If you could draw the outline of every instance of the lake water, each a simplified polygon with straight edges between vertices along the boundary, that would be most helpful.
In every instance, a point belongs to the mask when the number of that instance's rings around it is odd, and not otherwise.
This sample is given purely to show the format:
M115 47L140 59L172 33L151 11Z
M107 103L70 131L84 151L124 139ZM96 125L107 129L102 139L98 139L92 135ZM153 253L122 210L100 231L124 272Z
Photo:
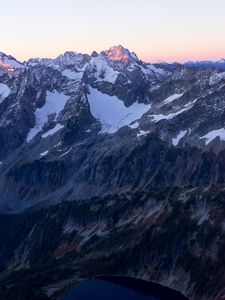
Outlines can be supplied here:
M161 286L157 284L141 280L131 278L123 277L104 277L96 279L88 280L74 286L61 300L188 300L179 293L175 291Z

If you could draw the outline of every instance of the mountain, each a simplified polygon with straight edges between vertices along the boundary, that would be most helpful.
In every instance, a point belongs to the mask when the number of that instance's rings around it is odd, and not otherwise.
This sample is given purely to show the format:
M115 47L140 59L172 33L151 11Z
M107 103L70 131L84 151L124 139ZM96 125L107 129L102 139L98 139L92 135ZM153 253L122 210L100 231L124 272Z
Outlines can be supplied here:
M225 69L225 59L221 59L217 61L190 61L184 64L186 66L192 67L195 66L195 67L197 66L202 68L206 68L210 67Z
M22 64L10 56L0 53L0 221L1 225L0 236L5 245L0 251L2 276L0 280L0 291L6 299L15 299L15 290L23 291L22 299L56 299L54 293L47 294L56 281L61 286L60 293L79 278L95 276L100 273L130 275L153 280L181 291L191 299L222 300L224 288L224 257L223 253L225 242L223 213L224 209L223 195L225 178L224 164L225 158L225 129L224 125L225 87L225 72L221 66L224 61L202 63L172 64L150 64L140 60L136 54L121 46L116 46L100 53L94 52L90 55L73 52L67 52L54 59L33 58ZM25 297L25 284L30 281L30 294ZM55 273L55 278L49 278L49 272ZM132 237L129 243L123 236Z
M43 204L61 201L67 196L69 200L105 195L135 188L178 186L182 187L188 184L222 183L225 175L221 171L219 155L223 155L225 140L224 117L224 87L225 74L222 70L213 68L194 68L178 65L172 70L168 67L149 64L139 60L135 54L119 45L99 54L84 55L69 51L55 59L32 59L25 63L25 67L6 72L1 76L0 129L0 154L1 168L0 187L1 197L0 206L2 211L22 210L39 202ZM128 180L129 167L130 161L135 166L139 166L140 161L146 178L144 182L137 174ZM183 162L170 178L167 170L162 169L167 163L176 169L176 161L167 160L172 155ZM205 177L201 173L201 167L205 160L211 160L212 172ZM142 146L151 164L145 167L147 157L139 156ZM155 149L161 150L160 163L156 164ZM189 166L194 164L195 168L187 172ZM182 158L185 152L186 159ZM194 152L196 157L192 158ZM108 174L107 179L104 174Z
M0 52L0 70L1 72L5 70L9 72L12 71L13 71L18 68L23 68L25 67L23 63L21 63L18 61L13 57L9 55L9 56L5 54L2 52Z

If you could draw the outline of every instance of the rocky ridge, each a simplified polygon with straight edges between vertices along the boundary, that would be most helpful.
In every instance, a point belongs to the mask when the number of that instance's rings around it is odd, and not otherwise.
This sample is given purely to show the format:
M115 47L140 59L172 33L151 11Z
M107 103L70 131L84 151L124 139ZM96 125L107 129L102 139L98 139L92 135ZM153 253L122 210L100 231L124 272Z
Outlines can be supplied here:
M224 300L224 235L225 129L224 125L225 79L223 61L217 63L151 64L143 62L133 53L120 45L99 53L94 52L90 55L68 52L54 59L33 59L22 63L0 52L0 235L3 246L0 250L0 299L41 299L57 299L65 289L81 278L89 278L100 274L113 275L126 275L152 280L181 291L192 300Z
M225 138L224 119L224 103L225 79L223 70L212 68L204 69L197 67L158 65L149 64L139 60L135 54L119 45L99 54L94 52L91 56L70 52L53 59L32 59L10 71L4 70L0 78L1 86L0 97L0 189L1 195L0 206L2 211L21 210L38 202L49 203L62 201L68 195L69 201L84 197L98 196L134 189L153 187L180 186L219 183L224 181L223 162ZM128 174L135 172L140 164L146 181L133 175L129 180ZM173 180L169 175L165 165L171 165L173 170ZM210 166L212 172L203 175L204 165ZM156 152L161 153L157 160ZM132 161L133 167L129 168Z

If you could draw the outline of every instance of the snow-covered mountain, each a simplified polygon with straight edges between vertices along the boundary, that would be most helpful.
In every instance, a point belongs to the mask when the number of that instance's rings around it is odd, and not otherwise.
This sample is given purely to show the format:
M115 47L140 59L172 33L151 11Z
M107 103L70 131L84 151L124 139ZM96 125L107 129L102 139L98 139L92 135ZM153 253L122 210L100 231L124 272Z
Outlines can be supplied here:
M178 65L172 67L166 64L150 64L139 60L137 56L121 46L116 46L100 53L93 52L91 55L68 52L54 59L31 59L23 64L11 57L1 54L1 61L5 63L0 78L0 157L1 165L0 190L2 197L0 202L2 209L17 209L28 206L40 201L53 201L55 191L63 189L56 201L62 201L70 190L70 199L82 196L101 195L127 188L128 184L118 179L112 174L105 183L104 168L115 167L114 172L119 168L125 167L124 154L119 160L119 153L125 151L126 155L131 151L135 151L154 137L168 152L176 148L200 152L213 150L215 157L224 149L225 143L224 115L225 93L225 73L221 68ZM172 182L157 182L152 185L185 185L189 179L175 176ZM217 170L210 180L223 180ZM36 195L36 190L45 187L42 195ZM111 161L115 160L119 163L118 167ZM72 187L71 178L77 183ZM100 173L96 174L97 165ZM95 159L90 163L93 154ZM54 176L49 174L54 170ZM85 187L86 192L81 191Z
M92 278L100 274L126 275L152 280L181 291L192 300L224 300L224 254L225 236L224 232L225 150L225 72L222 67L224 60L217 63L159 64L150 64L140 60L137 55L120 45L98 53L94 51L91 55L69 52L52 59L34 59L21 63L12 57L0 53L0 235L1 239L0 256L0 299L59 299L68 286L84 278Z
M208 68L211 67L211 68L213 67L218 68L225 69L225 59L221 59L217 61L191 61L187 62L184 64L185 66L194 67Z
M9 71L13 71L18 68L23 68L25 67L24 64L18 61L13 57L9 55L9 56L5 54L2 52L0 52L0 72L2 72L4 70Z

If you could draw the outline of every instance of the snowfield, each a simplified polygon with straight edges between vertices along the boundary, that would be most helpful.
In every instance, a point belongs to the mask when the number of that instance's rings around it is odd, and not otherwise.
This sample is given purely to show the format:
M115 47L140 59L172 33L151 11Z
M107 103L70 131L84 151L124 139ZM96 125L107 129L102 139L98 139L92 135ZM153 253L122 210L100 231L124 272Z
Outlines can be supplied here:
M96 58L92 58L91 63L90 63L93 69L94 67L95 71L95 77L98 79L95 81L105 81L114 84L119 74L119 72L110 67L106 61L101 57L94 57Z
M62 75L67 77L68 78L72 80L80 81L82 79L83 75L84 72L78 72L67 69L63 71L62 74Z
M133 103L130 107L126 107L123 102L115 96L109 96L100 92L96 89L89 87L90 93L88 96L88 99L90 107L91 113L96 119L99 119L102 125L102 132L113 133L117 131L122 127L130 124L136 120L140 119L143 114L150 110L151 106L150 104L146 105L137 103L137 102Z
M180 131L178 135L174 138L172 140L172 144L175 146L177 146L180 141L188 132L188 130L183 130L185 131Z
M217 137L219 137L221 141L225 141L225 128L221 128L217 130L214 130L205 135L199 138L201 139L205 139L206 141L206 145L207 145L213 140Z
M4 99L8 97L11 91L10 89L6 84L0 83L0 105L4 100Z
M62 93L58 93L57 91L51 92L48 91L46 95L46 101L43 107L36 109L35 115L36 123L35 127L31 129L29 133L28 134L27 139L28 143L36 134L42 130L43 126L47 123L48 119L48 116L54 114L56 119L59 114L64 108L67 101L69 97L65 95ZM56 131L60 129L58 124L57 128L50 130L50 134L48 131L48 135L53 134L55 129ZM46 138L47 135L42 135Z

